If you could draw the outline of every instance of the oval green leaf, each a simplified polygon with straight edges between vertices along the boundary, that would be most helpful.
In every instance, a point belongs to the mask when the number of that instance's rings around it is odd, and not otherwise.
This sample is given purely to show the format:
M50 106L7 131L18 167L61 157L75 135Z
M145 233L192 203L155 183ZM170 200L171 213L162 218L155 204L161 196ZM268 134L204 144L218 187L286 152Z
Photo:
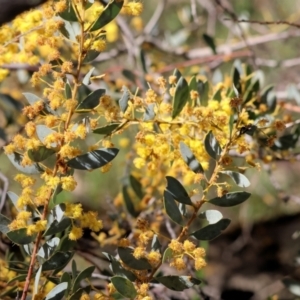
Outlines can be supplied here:
M189 87L187 81L182 77L181 76L176 85L176 87L173 101L172 118L173 119L178 116L188 101L190 97Z
M247 192L240 191L238 192L234 192L228 193L221 197L217 197L210 200L208 202L218 206L225 207L229 207L237 205L242 203L248 199L251 195L251 194Z
M16 244L23 245L28 244L34 241L36 237L36 235L28 236L27 234L27 230L26 228L22 228L16 230L10 231L6 233L7 237L14 243Z
M72 258L74 254L74 252L70 251L62 252L58 251L60 252L57 252L53 255L46 261L42 264L42 270L45 271L55 270L59 268L61 269L62 268L67 265L67 264Z
M139 214L139 212L135 210L135 208L132 200L127 190L127 186L123 186L122 191L124 201L129 214L134 217L137 217Z
M8 226L11 222L11 220L10 220L5 216L1 214L0 215L0 232L3 232L1 233L6 234L10 230Z
M250 182L246 176L240 173L232 171L222 171L219 173L225 174L231 177L232 179L235 183L236 184L241 187L246 187L250 186Z
M190 149L185 143L181 142L180 143L180 151L183 159L188 166L193 172L198 173L204 173L204 171L201 165L198 161L193 153Z
M75 280L73 285L72 290L75 291L80 287L80 282L85 279L90 279L95 269L95 266L91 266L89 267L88 267L79 273Z
M31 174L31 175L35 174L39 174L41 169L40 169L39 165L35 163L29 166L23 166L22 167L21 162L23 158L23 155L15 152L11 154L8 154L7 156L10 161L17 169L23 173L27 174Z
M190 198L182 185L178 180L173 177L169 176L166 176L167 181L167 185L166 190L172 195L174 199L181 203L189 205L193 205Z
M189 288L193 287L194 285L198 285L202 282L201 281L195 278L193 278L190 276L175 276L171 275L169 276L155 277L154 279L162 284L168 288L175 291L182 291Z
M119 293L125 297L128 298L133 299L136 297L137 293L134 286L132 282L125 278L120 276L115 276L111 278L111 281L114 286L118 292Z
M62 282L53 288L47 295L44 299L45 300L59 300L63 299L64 294L66 290L68 287L68 283L66 282Z
M141 183L132 175L130 175L129 178L130 184L136 195L141 199L144 197L144 193L143 192Z
M123 94L120 100L119 99L119 104L120 108L123 113L127 110L129 99L130 101L131 96L129 91L127 87L123 86L122 90L123 92Z
M179 209L173 197L169 192L165 190L164 193L164 206L167 214L170 218L173 221L178 224L182 226L183 224L183 219Z
M214 54L217 54L215 43L213 38L209 35L204 33L203 36L202 34L203 39L207 45L211 48Z
M192 233L190 235L195 237L196 239L201 240L211 240L215 238L220 235L222 231L226 229L229 225L231 221L229 220L231 219L221 219L221 220L214 224L211 224Z
M90 30L90 31L94 31L99 29L103 27L112 21L119 13L123 6L124 2L125 1L119 0L114 0L109 2L99 17L92 26Z
M83 64L87 64L91 62L97 58L99 56L100 52L95 50L88 50L83 60Z
M109 124L105 126L97 128L93 130L93 133L98 134L108 135L112 133L116 128L118 128L119 125L120 127L120 123L111 123L113 124Z
M67 165L72 168L82 170L91 170L99 168L105 165L111 161L115 158L119 151L118 149L114 148L103 148L101 149L92 151L82 155L76 157L72 159L67 162Z
M53 134L57 132L53 130L44 125L37 125L36 128L36 133L38 137L42 143L45 143L45 138L51 134ZM54 148L57 146L57 143L51 143L51 145L50 146Z
M128 248L118 247L118 253L122 261L129 267L136 270L143 270L150 269L152 268L149 262L144 258L140 259L136 259L133 255L133 250L132 248Z
M59 233L63 231L68 228L71 224L71 219L67 217L65 217L59 222L56 220L53 221L43 235L44 236L55 235L53 234Z
M100 97L104 95L105 95L106 90L104 89L99 89L97 90L96 90L91 93L80 103L78 105L76 108L76 110L90 110L98 106L100 102Z
M218 142L212 132L211 130L206 136L205 138L204 145L207 152L214 160L217 160L219 156L220 155L222 150Z
M39 162L43 161L55 153L56 152L52 149L49 149L44 146L40 146L36 149L32 149L28 150L28 156L31 160L35 162Z

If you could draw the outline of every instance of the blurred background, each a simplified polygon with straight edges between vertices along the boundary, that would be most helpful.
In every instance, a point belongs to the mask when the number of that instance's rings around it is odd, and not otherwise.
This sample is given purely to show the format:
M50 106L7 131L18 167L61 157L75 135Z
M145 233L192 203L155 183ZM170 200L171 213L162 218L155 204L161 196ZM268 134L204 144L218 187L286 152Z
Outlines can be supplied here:
M239 1L235 0L152 0L143 2L144 10L141 16L131 17L121 15L106 27L108 44L107 50L99 55L93 64L99 74L107 75L95 85L108 88L110 94L118 98L123 84L134 92L137 86L142 94L146 89L145 82L150 82L159 75L169 76L176 67L185 75L202 74L216 84L226 79L230 75L233 65L239 62L248 63L260 76L261 86L273 85L284 116L298 121L300 110L300 59L299 55L300 43L300 1L290 0ZM254 170L246 172L251 182L250 190L252 198L237 208L224 209L223 215L232 219L232 224L221 236L208 245L208 267L199 275L204 281L202 299L295 299L295 289L293 295L282 282L285 277L287 286L296 286L300 297L300 286L289 278L300 280L297 256L300 249L300 227L299 144L290 160L275 160L267 164L262 163L261 171ZM130 151L135 132L128 129L121 137L113 137L113 144L123 149L114 161L111 171L104 174L99 171L76 173L79 183L73 194L62 193L60 197L74 201L81 201L88 208L99 211L100 216L106 214L108 209L113 210L113 201L120 192L123 171L127 164L126 153ZM20 114L21 108L26 104L22 92L42 93L32 88L29 81L35 66L17 65L3 66L10 70L10 75L0 85L0 139L3 146L21 128L25 120ZM0 156L0 181L4 190L8 181L9 188L18 194L20 188L14 184L12 178L17 173L3 153ZM202 298L182 295L181 299ZM89 138L91 143L97 140L91 134Z

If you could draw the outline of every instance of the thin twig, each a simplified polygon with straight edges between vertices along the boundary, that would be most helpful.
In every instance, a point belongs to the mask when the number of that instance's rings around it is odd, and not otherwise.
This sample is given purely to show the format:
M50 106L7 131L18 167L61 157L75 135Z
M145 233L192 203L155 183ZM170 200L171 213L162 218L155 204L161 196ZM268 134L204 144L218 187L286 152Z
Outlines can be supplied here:
M234 12L224 6L221 2L221 0L215 0L216 3L228 14L237 25L240 31L241 38L242 38L250 52L252 53L252 57L251 57L254 67L258 67L256 65L255 58L255 54L254 50L251 45L252 44L249 44L246 36L243 30L243 29L238 21L238 18Z
M240 19L236 19L236 22L243 23L259 24L262 25L283 25L281 24L287 25L291 27L293 27L300 28L300 24L287 21L283 20L273 21L266 21L252 20ZM231 20L228 18L224 19L227 20Z

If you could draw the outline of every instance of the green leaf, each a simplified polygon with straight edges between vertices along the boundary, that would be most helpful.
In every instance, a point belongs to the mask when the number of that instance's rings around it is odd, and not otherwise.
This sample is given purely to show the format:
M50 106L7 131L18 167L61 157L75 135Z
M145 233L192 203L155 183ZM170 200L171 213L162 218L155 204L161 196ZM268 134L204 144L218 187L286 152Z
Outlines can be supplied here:
M11 191L8 191L7 194L8 195L10 199L17 211L21 211L20 210L17 205L19 197L18 195Z
M38 293L39 282L41 274L42 268L41 266L40 266L35 276L34 287L33 291L34 291L33 293L34 295Z
M216 210L208 210L201 212L198 217L201 219L205 219L207 220L209 224L214 224L221 220L223 216L222 213Z
M97 134L110 135L114 130L120 126L120 123L112 123L107 125L106 125L102 127L97 128L93 130L93 133Z
M204 173L204 171L201 165L198 161L193 153L190 149L185 143L181 142L180 143L180 151L183 159L190 169L195 173Z
M233 82L233 86L235 91L236 97L239 97L240 93L241 95L242 89L241 84L240 73L237 67L236 68L234 65L232 74ZM237 94L236 92L237 90Z
M163 262L168 262L172 257L173 259L173 251L169 248L167 248L164 252L162 262L165 263Z
M137 217L139 214L139 212L135 210L135 208L132 200L127 190L127 186L123 186L122 191L123 196L125 204L129 214L134 217Z
M180 225L183 226L183 221L182 216L176 202L173 197L169 192L165 190L164 193L164 206L167 214L170 218L171 220Z
M201 240L211 240L215 238L220 235L222 231L226 229L229 225L231 221L229 220L231 219L221 219L221 220L213 224L211 224L192 233L190 235L194 236L196 239Z
M45 143L45 139L51 134L53 134L57 132L53 130L44 125L37 125L36 128L36 133L38 137L42 143ZM50 147L51 146L53 148L57 147L57 143L51 143Z
M241 187L248 187L250 184L250 182L246 176L240 173L232 171L222 171L219 173L225 174L231 177L232 179L235 183L236 184Z
M66 290L68 287L68 283L66 282L62 282L53 288L47 295L44 299L45 300L59 300L63 299L64 294Z
M119 101L119 105L122 112L125 113L126 109L127 111L128 103L131 97L130 92L127 87L123 86L122 90L123 92L123 94L120 100Z
M130 184L131 186L137 196L141 199L144 197L144 194L142 190L142 186L140 182L132 175L129 176Z
M118 149L114 148L103 148L101 149L92 151L82 155L80 155L68 161L67 164L70 167L75 169L86 170L91 170L102 167L111 161L115 158L119 151Z
M76 243L75 241L69 239L67 235L65 235L62 239L61 237L60 243L58 249L58 250L63 251L69 251L73 249Z
M90 110L98 106L100 102L100 98L104 95L105 95L106 90L104 89L99 89L97 90L96 90L91 93L80 103L78 105L76 108L76 110Z
M198 92L200 96L200 101L202 106L207 106L209 98L209 85L208 81L204 82L203 82L199 80L198 83Z
M222 150L218 142L212 132L211 130L206 136L205 138L204 145L207 152L214 160L217 160L219 156L220 155Z
M152 268L149 262L145 258L137 259L133 256L133 250L132 248L128 248L118 247L118 253L122 261L129 267L135 270L143 270L150 269Z
M84 270L79 273L74 282L72 290L75 291L80 287L80 282L85 279L90 279L91 276L95 269L95 266L92 266L88 267Z
M11 154L8 154L7 156L10 161L14 166L17 169L23 173L27 174L31 174L31 175L35 174L39 174L41 169L40 168L38 164L34 163L32 165L28 166L23 166L22 167L21 162L23 159L23 155L15 152Z
M119 260L118 260L114 257L108 253L104 252L102 252L110 262L110 268L115 276L116 275L117 275L125 277L132 281L136 281L136 277L131 271L127 270L123 267L122 266Z
M118 292L122 295L127 298L134 299L137 295L137 293L134 286L132 282L125 278L120 276L115 276L111 278L111 281L114 286Z
M148 104L145 108L145 110L143 120L146 121L153 120L155 117L155 110L154 112L155 103L152 103Z
M68 8L64 11L60 13L59 14L60 17L65 20L73 22L77 22L78 20L74 9L72 5L72 3L70 0L68 3Z
M209 35L204 33L203 36L202 34L203 39L207 45L211 48L214 54L217 54L215 43L213 38Z
M300 282L291 278L286 278L282 279L283 284L286 286L286 287L293 295L300 296Z
M270 113L274 112L274 111L276 107L277 102L276 97L273 91L272 91L274 87L273 85L268 85L270 86L265 87L263 91L261 92L261 96L260 103L267 104L268 108L268 112Z
M159 251L157 252L161 253L161 250L162 246L159 241L158 236L155 234L153 237L151 245L151 250L154 251Z
M91 84L90 78L92 75L95 69L95 67L92 67L89 72L85 75L82 81L82 82L84 85L88 85Z
M66 99L71 99L72 97L72 89L70 84L68 80L67 81L65 84L65 88L64 93Z
M156 277L154 279L162 284L168 288L175 291L182 291L189 288L193 287L194 285L198 285L202 282L200 280L193 278L190 276L173 276L172 275L168 276Z
M59 268L61 269L62 268L67 265L67 264L72 258L74 254L75 253L71 251L63 252L59 252L61 251L57 252L53 255L47 260L42 264L42 270L45 271L55 270Z
M244 101L245 103L249 102L252 98L257 96L257 92L258 92L260 88L260 84L258 79L257 79L253 81L246 91L244 95Z
M23 94L30 105L32 105L41 100L42 100L42 98L35 95L36 94L28 93L23 93Z
M86 54L83 60L83 64L87 64L91 62L97 58L99 56L100 52L95 50L88 50L86 53Z
M65 217L59 222L56 220L55 220L51 223L49 228L44 232L43 236L47 236L56 234L61 232L68 228L71 224L71 219L67 217Z
M1 214L0 215L0 232L4 233L2 234L8 234L6 233L10 231L10 229L8 227L8 226L11 222L11 220L10 220L5 216Z
M176 76L176 81L178 84L178 82L182 76L182 73L177 69L175 69L173 73L174 76Z
M229 134L230 138L232 138L232 134L234 123L234 114L232 114L230 115L229 124Z
M27 230L26 228L23 228L11 231L10 231L6 233L7 236L13 243L21 245L28 244L34 241L36 237L36 235L28 236L27 234Z
M137 79L136 75L130 70L126 69L123 69L122 71L122 75L132 82L136 85Z
M91 286L86 286L88 287L78 289L76 292L75 292L70 296L69 296L68 300L78 300L82 299L81 297L86 294L88 295L90 292Z
M28 157L33 161L35 162L39 162L43 161L55 153L56 152L52 149L49 149L44 146L40 146L36 149L29 149L27 153L28 153Z
M125 1L115 0L114 0L109 2L99 17L92 26L90 30L90 31L94 31L99 29L103 27L112 21L112 20L116 18L123 6L124 2Z
M24 282L26 280L27 276L27 274L21 274L23 275L19 275L13 278L7 282L7 285L9 285L14 282L16 281L20 282Z
M210 200L208 202L218 206L225 207L229 207L237 205L242 203L248 199L251 195L251 194L247 192L240 191L238 192L234 192L228 193L221 197L217 197Z
M179 202L185 204L193 206L191 205L193 205L190 198L182 185L178 180L173 177L169 176L166 176L167 181L167 185L166 189L173 197L175 199Z
M221 87L218 91L217 90L215 94L214 94L212 99L218 101L219 103L222 99L222 95L221 94L222 90Z
M188 101L190 97L190 94L188 84L185 78L181 77L178 81L176 85L176 87L173 101L172 118L173 119L178 116Z

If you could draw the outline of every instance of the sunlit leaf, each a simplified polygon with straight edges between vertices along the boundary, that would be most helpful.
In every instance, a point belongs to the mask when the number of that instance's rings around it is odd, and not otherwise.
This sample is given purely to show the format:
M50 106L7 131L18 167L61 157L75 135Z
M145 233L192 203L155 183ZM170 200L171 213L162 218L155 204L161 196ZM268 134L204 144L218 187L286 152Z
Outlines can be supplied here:
M169 176L166 176L167 181L167 185L166 190L172 195L174 199L181 203L189 205L193 205L189 196L188 195L188 194L182 185L178 180L173 177Z
M164 206L167 214L170 218L171 220L180 225L183 225L183 221L182 216L176 202L171 194L167 191L165 191L164 194Z
M90 30L90 31L94 31L99 29L103 27L112 21L119 13L122 7L123 7L124 1L120 0L114 0L109 2L101 14L92 26Z
M186 82L185 78L181 77L178 81L176 85L176 87L173 101L172 116L173 119L178 116L188 101L190 97L189 89L187 81Z
M169 276L155 277L154 279L162 284L168 288L175 291L182 291L189 288L193 287L194 285L198 285L202 282L201 281L195 278L193 278L190 276L175 276L171 275Z
M120 108L123 113L127 110L129 99L130 101L131 96L129 91L127 87L123 86L122 91L123 89L123 94L120 100L119 99L119 104Z
M9 191L8 193L7 191L7 194L12 202L17 211L20 211L20 209L19 209L17 204L19 197L18 195L13 192ZM1 220L0 223L1 225Z
M115 158L119 151L118 149L114 148L103 148L101 149L92 151L82 155L80 155L68 161L67 164L70 167L75 169L86 170L91 170L99 168L105 165L111 161Z
M36 128L36 133L38 137L42 143L45 143L45 139L51 134L55 134L57 132L44 125L37 125ZM50 146L53 148L55 148L57 145L58 144L53 142Z
M45 300L61 300L63 297L65 292L68 287L68 283L66 282L62 282L56 286L48 293L44 299Z
M149 262L145 258L137 259L133 256L133 250L132 248L128 248L118 247L118 253L122 261L129 267L135 270L143 270L150 269L152 268Z
M234 192L228 193L224 195L221 197L217 197L210 200L208 202L218 206L225 207L229 207L237 205L242 203L248 199L251 195L250 193L241 191L237 191L239 192Z
M117 291L122 295L127 298L133 299L136 297L137 293L134 286L132 282L125 278L120 276L115 276L111 278L111 281Z
M34 163L32 165L28 166L22 166L21 163L23 159L23 155L15 152L11 154L8 154L7 156L10 161L17 169L23 173L27 174L31 174L31 175L40 173L41 169L38 164Z
M217 160L219 156L220 155L222 150L218 142L212 132L211 130L206 136L204 142L205 149L210 156L214 159Z
M149 104L145 107L145 111L143 120L146 121L153 120L155 117L155 110L154 112L155 103L151 103Z
M226 229L229 225L230 223L230 219L222 219L217 222L204 227L190 234L191 235L195 237L196 239L201 240L211 240L215 238L220 235L222 231Z
M5 234L11 230L8 227L8 226L11 222L11 220L10 220L5 216L1 214L0 215L0 233L1 231L4 235Z
M89 72L85 75L82 81L82 82L84 85L88 85L91 84L90 78L92 75L95 69L95 67L92 67Z
M100 98L104 95L105 95L106 90L104 89L100 89L96 90L91 93L80 103L78 105L76 108L76 110L89 110L94 108L98 106L100 102Z
M96 128L93 130L93 133L98 134L108 135L112 133L114 130L120 126L120 123L113 123L106 125L102 127Z
M173 255L173 251L169 248L167 248L164 252L162 262L169 262L170 260L171 258L172 260Z
M232 171L222 171L219 173L225 174L231 177L232 179L235 183L236 184L241 187L248 187L250 184L250 182L246 176L240 173Z
M183 159L188 166L193 172L198 173L204 173L204 171L201 165L198 161L193 153L190 149L185 143L181 142L180 143L180 151Z
M212 99L218 101L219 103L222 99L222 90L220 87L220 89L216 91L217 92L213 95Z
M221 220L223 216L222 213L217 210L208 210L201 212L198 217L201 219L205 219L207 220L209 224L214 224Z

